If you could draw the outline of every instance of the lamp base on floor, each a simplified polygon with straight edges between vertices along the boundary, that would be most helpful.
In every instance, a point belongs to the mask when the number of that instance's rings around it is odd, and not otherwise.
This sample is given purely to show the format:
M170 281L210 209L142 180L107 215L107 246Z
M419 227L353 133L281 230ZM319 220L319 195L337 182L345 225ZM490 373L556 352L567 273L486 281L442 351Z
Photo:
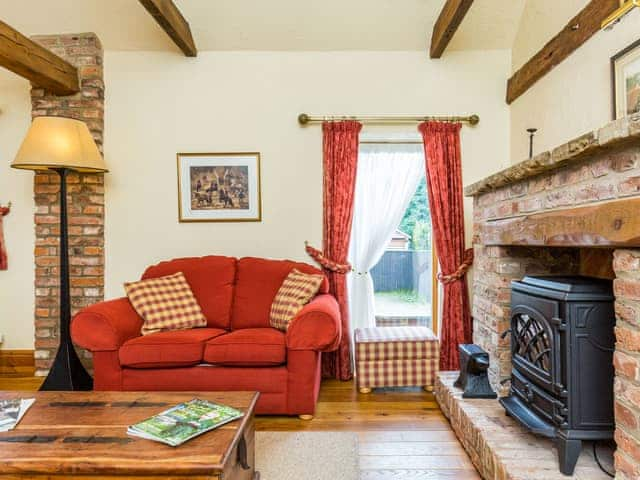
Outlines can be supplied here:
M41 391L89 391L93 389L93 380L84 367L77 355L73 346L63 340L59 348L52 366L47 377L40 388Z

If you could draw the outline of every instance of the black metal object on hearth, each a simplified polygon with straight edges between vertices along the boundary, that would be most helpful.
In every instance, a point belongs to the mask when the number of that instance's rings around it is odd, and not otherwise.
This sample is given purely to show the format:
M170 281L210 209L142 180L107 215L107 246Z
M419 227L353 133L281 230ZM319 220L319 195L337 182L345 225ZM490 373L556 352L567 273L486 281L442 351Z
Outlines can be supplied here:
M479 346L475 344L461 344L458 346L460 362L460 372L459 377L454 384L455 387L463 390L463 398L477 398L494 399L498 396L493 390L490 385L488 377L488 372L490 361L489 354Z
M615 428L613 409L613 355L615 344L614 328L615 324L614 301L611 281L579 276L533 276L512 282L511 309L511 337L512 369L510 394L500 400L507 413L533 433L555 439L558 449L560 471L567 476L573 473L584 440L612 439Z

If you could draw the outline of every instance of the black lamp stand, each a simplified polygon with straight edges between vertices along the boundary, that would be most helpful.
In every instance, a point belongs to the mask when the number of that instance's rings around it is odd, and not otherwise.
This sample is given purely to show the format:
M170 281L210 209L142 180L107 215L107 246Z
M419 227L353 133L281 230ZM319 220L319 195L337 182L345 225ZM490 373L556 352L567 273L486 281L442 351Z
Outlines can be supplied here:
M84 367L77 355L72 342L70 332L71 309L69 271L68 233L67 210L67 192L66 179L69 169L65 168L52 169L60 176L60 242L59 246L60 260L60 305L59 330L60 344L52 366L40 390L49 391L93 390L93 380Z

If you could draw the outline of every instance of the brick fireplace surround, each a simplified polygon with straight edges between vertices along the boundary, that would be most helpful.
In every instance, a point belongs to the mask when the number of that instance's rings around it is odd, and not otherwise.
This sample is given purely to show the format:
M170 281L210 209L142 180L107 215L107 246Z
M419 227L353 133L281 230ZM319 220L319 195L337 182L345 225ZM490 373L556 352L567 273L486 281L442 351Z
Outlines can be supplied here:
M616 320L615 383L616 451L615 455L616 479L640 479L640 114L613 123L466 187L465 194L474 198L474 241L475 257L473 283L474 341L490 353L491 361L490 377L493 386L504 395L509 387L499 383L511 376L509 336L502 340L499 335L510 327L510 282L527 274L559 273L587 275L614 279ZM452 386L455 375L444 372L436 387L437 399L484 479L543 479L565 478L558 472L556 456L549 441L532 437L505 415L497 401L464 400ZM606 478L587 455L582 456L576 469L575 479Z

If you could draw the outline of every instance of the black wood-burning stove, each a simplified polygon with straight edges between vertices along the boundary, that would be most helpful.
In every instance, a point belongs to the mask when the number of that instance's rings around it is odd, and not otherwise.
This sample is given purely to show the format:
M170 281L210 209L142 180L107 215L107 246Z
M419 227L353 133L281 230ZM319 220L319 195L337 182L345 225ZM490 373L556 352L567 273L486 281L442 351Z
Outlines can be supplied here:
M612 439L615 427L613 409L613 361L615 316L611 281L575 276L560 277L548 276L535 276L512 282L511 311L511 330L512 370L510 394L500 400L507 413L533 433L556 439L561 473L568 475L573 473L584 440Z

